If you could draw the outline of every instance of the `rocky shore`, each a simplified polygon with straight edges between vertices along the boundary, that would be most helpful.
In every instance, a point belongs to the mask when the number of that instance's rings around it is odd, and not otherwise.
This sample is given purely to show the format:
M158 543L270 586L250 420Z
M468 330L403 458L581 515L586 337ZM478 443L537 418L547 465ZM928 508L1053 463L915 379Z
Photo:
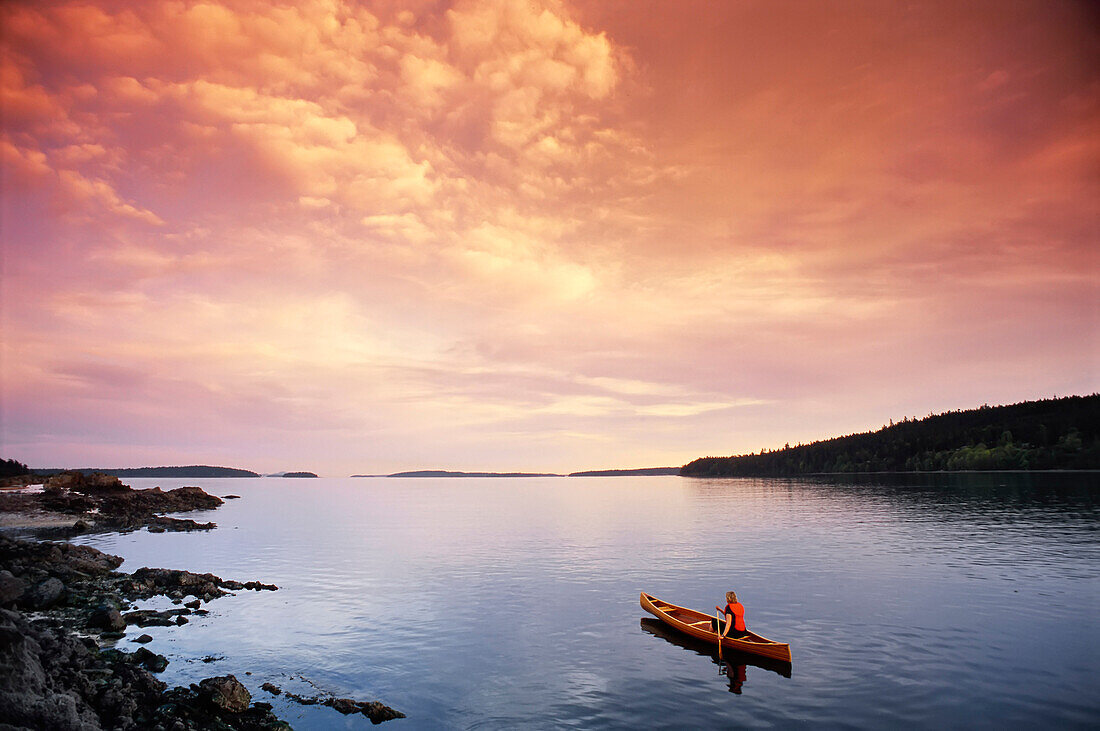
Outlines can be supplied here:
M115 648L128 626L176 626L188 623L189 617L206 614L205 604L239 590L272 591L278 587L256 581L240 582L208 574L158 568L142 568L130 573L117 571L123 560L90 547L61 542L20 540L0 534L0 731L15 729L146 729L181 731L188 729L287 729L291 726L276 717L269 703L253 702L249 690L233 675L211 677L189 687L170 688L154 675L166 669L170 660L143 647L150 635L134 637L135 651ZM107 476L82 476L69 473L49 479L40 493L0 494L0 515L8 518L3 525L68 533L90 530L185 530L214 528L215 524L168 518L159 513L218 507L223 501L197 488L134 490ZM375 723L405 716L381 703L334 698L303 698L286 694L302 704L324 704L344 714L361 713ZM171 599L173 608L160 611L139 608L136 603L159 596ZM263 689L275 695L275 686L265 682Z
M198 487L182 487L164 492L158 487L134 491L114 476L98 473L86 476L78 472L64 472L44 479L40 491L28 485L15 485L21 489L0 491L0 528L28 528L40 533L50 531L49 535L61 536L89 531L128 531L147 527L153 532L188 530L209 530L217 527L214 522L201 523L191 520L167 517L162 514L218 508L224 500L209 494Z

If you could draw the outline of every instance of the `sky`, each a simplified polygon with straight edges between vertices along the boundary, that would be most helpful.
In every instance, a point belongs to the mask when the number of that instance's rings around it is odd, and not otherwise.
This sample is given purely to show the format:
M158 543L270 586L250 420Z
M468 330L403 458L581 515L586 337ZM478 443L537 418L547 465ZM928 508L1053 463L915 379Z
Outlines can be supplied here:
M332 476L423 468L549 471L679 465L699 456L738 454L878 428L893 418L1100 390L1100 18L1088 2L958 2L558 0L263 1L83 0L0 4L0 455L38 466L228 465L264 472L305 469Z

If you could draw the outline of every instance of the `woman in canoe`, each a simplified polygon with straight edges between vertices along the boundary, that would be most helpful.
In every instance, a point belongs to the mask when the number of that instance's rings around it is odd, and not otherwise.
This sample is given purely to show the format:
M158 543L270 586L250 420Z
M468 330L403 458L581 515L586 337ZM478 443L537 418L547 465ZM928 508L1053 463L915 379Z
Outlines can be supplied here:
M726 593L727 604L725 608L717 607L718 611L724 614L721 628L717 618L711 621L715 631L720 633L722 637L740 638L748 635L744 619L744 606L738 602L737 595L733 590Z

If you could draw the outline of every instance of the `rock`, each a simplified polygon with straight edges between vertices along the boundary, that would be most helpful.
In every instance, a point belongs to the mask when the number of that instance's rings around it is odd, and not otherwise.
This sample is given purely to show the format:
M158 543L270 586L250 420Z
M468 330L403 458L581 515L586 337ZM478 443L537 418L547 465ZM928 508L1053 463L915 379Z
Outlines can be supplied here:
M146 609L127 612L123 617L127 624L135 625L140 627L157 626L172 626L174 622L171 611L160 612Z
M0 606L6 606L17 602L25 592L26 584L23 580L14 576L10 571L2 570L0 573Z
M201 605L201 601L195 600L183 603L183 606L193 610L198 609Z
M72 531L75 533L82 533L86 532L90 529L90 525L82 519L79 519L72 527Z
M72 471L64 471L46 479L44 483L44 489L47 491L58 491L71 489L84 483L84 478L81 473Z
M123 614L133 601L160 595L170 598L198 594L213 598L225 595L221 578L208 574L150 569L135 574L113 573L122 560L88 547L63 543L19 541L0 535L0 600L0 635L0 731L31 729L153 729L187 731L202 729L290 729L274 715L269 704L249 705L252 696L232 675L205 681L205 687L166 689L166 685L150 673L164 671L168 659L142 646L153 638L146 634L131 640L140 646L131 654L116 648L100 649L95 638L76 635L88 625L99 631L99 638L122 637L127 616L172 625L192 609L180 606L166 611L137 610ZM22 603L29 588L47 601L56 593L65 600L43 610L44 616L29 622L15 606Z
M377 701L365 702L345 698L325 697L304 697L287 691L285 694L287 698L303 705L314 705L321 704L332 708L346 715L352 713L359 712L368 717L374 725L393 719L404 718L404 714Z
M162 672L168 666L168 660L162 655L154 653L143 647L133 653L132 658L135 663L141 665L151 672Z
M176 619L176 625L181 626L188 623L189 621L185 616L179 615Z
M245 686L237 680L234 675L227 675L202 680L199 684L200 691L211 704L230 713L240 713L248 709L251 699L251 695Z
M360 704L360 709L363 714L368 717L373 724L378 724L390 720L407 717L404 714L377 701L366 702Z
M223 499L227 500L232 499L240 499L240 495L230 494L228 495L223 496Z
M116 476L103 473L93 473L85 478L85 483L87 487L104 491L124 491L129 489L129 487L121 483L120 479Z
M244 582L243 588L258 591L265 590L274 591L278 590L278 586L271 584L265 584L255 581Z
M345 698L335 698L325 703L342 714L347 715L354 713L358 713L360 709L358 705L354 700Z
M44 609L58 603L65 591L65 585L58 579L52 577L39 583L23 594L20 604L25 607L37 610Z
M157 516L152 519L152 523L148 528L149 532L159 533L167 531L178 532L182 531L205 530L211 530L217 527L215 522L199 523L190 519L180 519Z
M277 696L281 694L282 690L277 686L269 682L266 682L261 685L261 689L267 691L267 692Z
M127 623L117 608L104 604L94 609L89 616L87 623L89 627L115 631L124 630Z

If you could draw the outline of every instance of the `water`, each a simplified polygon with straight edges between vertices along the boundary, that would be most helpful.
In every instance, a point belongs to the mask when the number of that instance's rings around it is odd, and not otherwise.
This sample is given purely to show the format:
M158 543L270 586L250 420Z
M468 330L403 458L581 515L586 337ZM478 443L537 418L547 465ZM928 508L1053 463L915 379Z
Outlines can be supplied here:
M199 484L212 494L241 494L217 510L187 516L220 524L212 533L90 535L82 541L127 558L122 570L153 566L215 572L221 577L277 583L278 592L242 592L210 603L211 615L179 628L130 628L155 636L150 648L171 658L163 679L172 685L232 672L298 729L368 728L368 719L290 703L258 689L265 680L301 694L325 693L386 703L409 714L390 728L590 728L783 727L801 724L850 727L1096 727L1100 722L1100 601L1100 475L973 475L813 480L700 480L674 477L546 478L130 480L135 487ZM736 659L731 666L646 620L637 600L642 589L677 604L710 611L732 587L746 606L748 628L792 646L790 674Z

